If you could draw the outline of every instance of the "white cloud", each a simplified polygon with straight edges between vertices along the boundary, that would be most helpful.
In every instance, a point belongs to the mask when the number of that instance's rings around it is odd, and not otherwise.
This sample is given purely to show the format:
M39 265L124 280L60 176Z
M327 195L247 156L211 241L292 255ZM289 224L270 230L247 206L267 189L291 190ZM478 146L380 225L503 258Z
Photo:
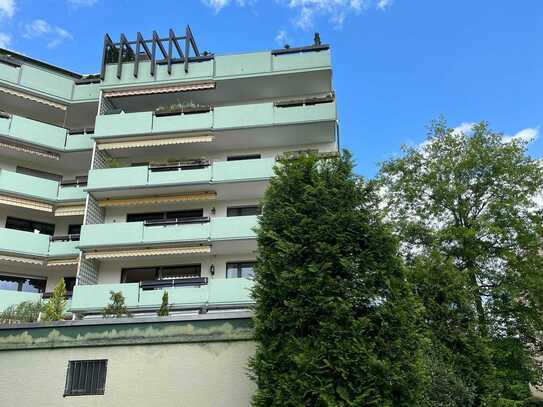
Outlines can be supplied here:
M206 6L213 9L215 13L219 13L222 9L234 3L235 4L240 7L248 6L254 4L256 0L234 0L236 1L230 0L200 0Z
M13 0L0 0L0 17L5 17L12 18L15 12L15 1Z
M473 126L477 123L471 122L462 122L459 126L455 127L452 134L459 135L462 133L466 135L468 135L472 133Z
M29 39L35 38L42 37L46 39L48 48L54 48L59 45L66 40L73 39L72 34L60 27L51 25L46 21L42 19L37 19L30 23L25 25L23 37Z
M67 2L71 5L76 8L81 7L91 7L95 5L98 1L99 0L67 0Z
M322 17L326 18L338 28L342 26L348 15L353 14L357 14L369 7L374 7L378 9L383 10L392 4L392 0L275 0L281 3L292 9L297 10L297 14L293 21L296 26L304 30L309 30L314 26L317 18Z
M275 37L275 41L281 46L287 44L288 40L288 34L286 30L280 29Z
M11 42L11 36L5 33L0 32L0 48L8 48Z
M534 141L538 138L539 132L539 128L526 128L521 130L515 134L511 136L507 135L504 135L503 139L505 142L509 142L514 140L528 143Z

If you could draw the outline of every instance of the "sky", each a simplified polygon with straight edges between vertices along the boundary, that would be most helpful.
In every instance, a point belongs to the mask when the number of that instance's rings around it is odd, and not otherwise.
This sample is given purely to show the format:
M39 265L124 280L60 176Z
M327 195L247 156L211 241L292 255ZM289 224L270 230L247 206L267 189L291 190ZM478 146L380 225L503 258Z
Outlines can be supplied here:
M122 32L131 40L139 30L148 39L154 29L165 37L170 27L181 33L186 25L190 25L200 49L220 54L260 51L290 46L311 45L314 32L319 32L323 43L332 45L333 84L338 100L341 147L351 150L357 163L356 172L367 177L375 176L380 162L399 156L401 144L418 145L424 141L428 122L444 115L451 127L468 130L472 122L487 121L493 130L504 133L505 137L518 137L531 140L528 152L537 159L543 155L543 0L175 0L0 0L0 45L79 73L95 73L99 71L103 38L106 32L116 41Z

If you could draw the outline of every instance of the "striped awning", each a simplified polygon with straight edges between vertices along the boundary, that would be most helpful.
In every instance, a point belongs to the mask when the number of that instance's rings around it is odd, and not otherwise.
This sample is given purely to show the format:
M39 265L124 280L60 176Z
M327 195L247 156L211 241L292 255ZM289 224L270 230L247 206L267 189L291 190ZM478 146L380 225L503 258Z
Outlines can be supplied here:
M197 192L195 193L189 193L177 195L162 196L142 197L118 199L105 199L97 201L100 207L117 207L139 205L144 205L161 204L192 201L201 201L216 200L217 196L216 192Z
M110 142L97 144L98 150L109 150L118 149L135 148L148 147L161 146L196 143L207 143L215 141L215 137L211 135L193 135L193 136L153 139L119 142Z
M18 207L32 209L47 212L53 212L53 207L52 205L37 201L5 195L0 195L0 204Z
M49 106L63 111L67 110L67 106L54 102L50 101L46 99L35 96L8 88L0 86L0 92L9 94L29 100L35 102Z
M109 251L89 252L84 255L86 259L98 259L100 260L117 259L133 257L161 256L191 254L206 254L211 252L211 246L193 246L191 247L182 247L137 249L121 250Z
M73 205L69 206L60 206L56 208L55 209L54 215L57 216L77 216L84 215L85 209L85 205Z
M213 89L217 86L215 82L200 82L196 83L190 83L165 87L141 88L126 89L122 90L110 91L104 91L103 96L108 98L115 97L156 94L168 93L183 92L201 90Z
M51 159L60 160L60 155L55 153L33 148L25 145L16 143L8 142L4 140L0 140L0 148L4 148L12 150L31 154Z
M16 262L21 263L39 265L39 266L43 265L43 261L38 259L29 258L14 256L0 255L0 261Z
M48 260L46 266L49 267L56 267L73 266L78 264L78 258L74 258L72 259L68 259L52 260Z

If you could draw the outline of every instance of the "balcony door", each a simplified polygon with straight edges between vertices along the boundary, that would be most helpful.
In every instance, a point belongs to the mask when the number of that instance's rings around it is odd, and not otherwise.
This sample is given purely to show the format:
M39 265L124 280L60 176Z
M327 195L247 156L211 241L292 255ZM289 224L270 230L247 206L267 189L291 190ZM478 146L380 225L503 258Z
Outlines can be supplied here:
M140 283L144 281L166 280L201 277L201 264L193 264L189 265L160 266L154 267L130 268L122 269L121 283Z

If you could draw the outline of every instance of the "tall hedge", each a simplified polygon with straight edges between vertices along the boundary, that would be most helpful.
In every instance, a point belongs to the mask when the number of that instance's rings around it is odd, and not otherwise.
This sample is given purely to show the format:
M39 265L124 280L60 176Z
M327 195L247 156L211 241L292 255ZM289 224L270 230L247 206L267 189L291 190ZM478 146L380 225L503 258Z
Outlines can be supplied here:
M338 157L324 158L312 154L280 160L264 200L264 209L258 232L259 253L253 294L256 301L255 324L257 351L250 364L253 378L258 386L253 402L254 406L411 406L419 404L422 384L425 378L421 360L421 341L417 328L418 309L405 278L404 270L397 254L397 244L380 219L377 198L369 184L353 174L353 163L349 153L345 152Z

